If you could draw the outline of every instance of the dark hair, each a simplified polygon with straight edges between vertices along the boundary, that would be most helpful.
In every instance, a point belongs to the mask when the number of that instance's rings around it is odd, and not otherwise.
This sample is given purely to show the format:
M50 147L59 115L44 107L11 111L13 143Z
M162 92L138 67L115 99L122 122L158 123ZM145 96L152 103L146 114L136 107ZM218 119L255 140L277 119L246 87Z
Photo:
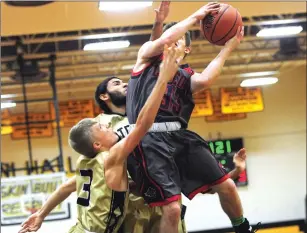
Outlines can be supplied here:
M108 114L112 113L111 109L109 108L105 102L106 101L101 100L100 97L101 94L106 94L107 92L107 86L110 80L117 78L118 77L113 76L108 78L107 78L98 85L95 92L95 100L98 105L99 105L100 109L104 111L104 112Z
M186 45L187 47L191 45L191 35L190 31L188 31L185 33L185 37ZM167 24L163 27L163 32L164 32L173 26L177 24L176 22L172 22Z
M85 118L72 127L69 132L69 144L76 152L85 156L91 158L95 157L97 153L94 148L93 145L94 140L92 134L92 126L98 123L91 118Z

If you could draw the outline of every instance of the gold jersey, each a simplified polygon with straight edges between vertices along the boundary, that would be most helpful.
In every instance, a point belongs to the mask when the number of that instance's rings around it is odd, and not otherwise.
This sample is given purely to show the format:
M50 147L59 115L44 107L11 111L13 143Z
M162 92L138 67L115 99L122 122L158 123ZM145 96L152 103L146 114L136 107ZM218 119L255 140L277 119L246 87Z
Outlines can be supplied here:
M117 232L122 223L125 216L129 200L129 195L128 190L125 192L117 192L112 190L106 185L104 173L104 156L108 156L108 152L101 152L94 158L88 158L81 155L77 161L76 170L77 196L78 196L77 203L78 221L86 231L100 233L112 233ZM126 117L115 115L100 114L95 119L104 124L109 124L120 137L124 137L128 132L129 123Z

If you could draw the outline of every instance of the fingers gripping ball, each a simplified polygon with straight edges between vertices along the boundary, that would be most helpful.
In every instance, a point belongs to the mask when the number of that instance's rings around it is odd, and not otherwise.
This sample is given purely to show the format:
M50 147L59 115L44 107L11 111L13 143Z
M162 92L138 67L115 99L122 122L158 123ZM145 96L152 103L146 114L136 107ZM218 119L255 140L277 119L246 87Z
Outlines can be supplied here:
M222 46L230 39L236 35L237 30L239 26L243 26L242 19L240 14L237 9L236 9L230 5L226 4L221 4L221 9L217 14L213 15L209 15L204 18L201 22L201 31L203 35L209 42L213 44Z

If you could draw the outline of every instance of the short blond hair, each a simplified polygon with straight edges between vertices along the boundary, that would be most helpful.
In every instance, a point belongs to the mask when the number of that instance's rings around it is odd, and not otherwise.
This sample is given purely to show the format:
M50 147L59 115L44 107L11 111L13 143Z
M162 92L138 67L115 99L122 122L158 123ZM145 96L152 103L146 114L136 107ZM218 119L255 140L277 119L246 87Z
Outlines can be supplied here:
M91 158L95 157L97 153L93 146L94 141L92 133L92 126L96 124L97 123L94 119L90 118L85 118L72 127L69 132L69 144L76 152L85 156Z

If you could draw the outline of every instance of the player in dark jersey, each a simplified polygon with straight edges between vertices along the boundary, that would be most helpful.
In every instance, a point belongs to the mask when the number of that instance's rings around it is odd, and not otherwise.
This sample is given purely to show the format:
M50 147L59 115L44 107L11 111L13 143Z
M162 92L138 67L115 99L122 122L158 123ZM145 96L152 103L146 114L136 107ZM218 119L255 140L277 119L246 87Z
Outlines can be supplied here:
M196 134L186 129L194 107L193 94L209 86L220 74L225 61L233 50L239 45L243 37L244 28L238 28L237 33L232 39L228 41L219 54L202 73L198 74L190 70L180 68L169 84L155 121L165 124L166 132L149 132L135 150L133 155L137 163L138 170L135 178L139 191L147 202L152 206L163 206L163 216L161 222L160 231L170 233L177 232L177 227L180 216L180 206L178 202L181 192L191 199L200 192L205 192L210 188L218 193L222 207L230 219L236 232L241 233L255 232L251 228L247 219L243 217L243 212L240 199L234 183L220 166L214 158L206 141ZM178 47L182 47L182 59L191 51L188 29L201 20L208 14L215 14L221 8L219 3L209 3L184 20L166 30L159 39L145 43L139 50L137 61L128 84L128 88L126 109L129 123L134 124L141 109L152 90L158 76L160 63L164 59L161 55L165 44L176 43Z

